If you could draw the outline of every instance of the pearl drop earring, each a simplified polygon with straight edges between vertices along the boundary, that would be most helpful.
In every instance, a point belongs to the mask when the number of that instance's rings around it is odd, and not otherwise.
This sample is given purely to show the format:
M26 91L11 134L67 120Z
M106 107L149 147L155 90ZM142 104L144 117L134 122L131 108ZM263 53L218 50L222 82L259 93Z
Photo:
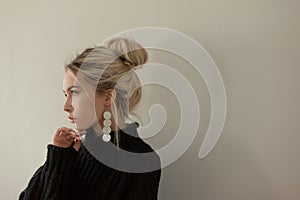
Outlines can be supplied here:
M104 134L103 134L102 138L105 142L109 142L111 138L112 137L108 134L111 132L111 126L110 128L111 124L112 124L110 118L111 120L111 112L109 111L105 111L103 114L104 119L103 124L104 125L103 130L102 128Z

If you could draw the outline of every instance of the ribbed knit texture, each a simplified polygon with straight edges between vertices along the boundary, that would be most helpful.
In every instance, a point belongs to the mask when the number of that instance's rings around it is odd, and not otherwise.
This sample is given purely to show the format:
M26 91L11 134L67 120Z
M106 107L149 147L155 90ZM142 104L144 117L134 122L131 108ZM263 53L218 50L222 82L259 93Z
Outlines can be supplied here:
M119 132L120 138L120 148L130 152L141 153L152 152L153 156L149 159L145 160L141 159L139 162L144 165L156 167L154 171L140 173L128 172L112 168L100 161L102 155L112 160L119 159L117 154L115 154L107 148L109 144L103 141L101 137L96 135L92 128L87 130L86 137L78 152L72 147L67 148L59 147L49 144L47 147L47 158L44 164L38 168L29 182L27 187L19 196L20 200L28 199L33 200L39 199L40 200L48 199L55 200L77 200L81 199L88 200L92 199L103 200L157 200L161 173L159 156L155 153L153 149L139 137L137 131L138 123L127 124L127 127ZM128 166L133 163L125 158L121 165ZM111 133L111 142L114 141L115 133L113 130Z

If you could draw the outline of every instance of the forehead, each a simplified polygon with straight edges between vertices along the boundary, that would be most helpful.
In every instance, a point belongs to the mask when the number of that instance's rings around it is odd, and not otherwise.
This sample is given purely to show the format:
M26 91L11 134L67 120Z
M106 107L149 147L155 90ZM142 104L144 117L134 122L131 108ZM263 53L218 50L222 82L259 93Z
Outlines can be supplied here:
M78 81L76 77L73 73L68 70L64 73L63 84L63 88L65 89L70 86L75 84L79 82Z
M69 70L67 70L64 74L64 82L75 82L77 79L75 75Z
M78 79L70 70L68 70L64 73L63 86L63 91L67 91L71 86L80 86L78 87L89 93L94 92L96 92L95 91L94 87L93 87L83 79L80 82ZM83 80L83 84L81 83Z

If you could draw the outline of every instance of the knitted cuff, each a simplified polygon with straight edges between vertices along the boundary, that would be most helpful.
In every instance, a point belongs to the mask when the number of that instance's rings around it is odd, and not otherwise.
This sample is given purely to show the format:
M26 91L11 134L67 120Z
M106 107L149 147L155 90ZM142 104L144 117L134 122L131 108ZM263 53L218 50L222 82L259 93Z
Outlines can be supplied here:
M52 171L53 170L58 171L66 169L70 169L70 168L74 167L74 163L76 160L78 153L73 147L69 147L67 148L55 146L51 144L48 144L47 148L48 150L47 154L47 158L48 166L51 168L48 170Z

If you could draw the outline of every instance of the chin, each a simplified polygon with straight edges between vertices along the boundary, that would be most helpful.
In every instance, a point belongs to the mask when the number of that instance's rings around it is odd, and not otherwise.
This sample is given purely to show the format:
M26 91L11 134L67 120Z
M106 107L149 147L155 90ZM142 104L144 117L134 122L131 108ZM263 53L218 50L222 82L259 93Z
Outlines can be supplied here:
M87 125L77 124L75 126L78 131L86 131L90 126L91 125Z
M77 124L75 124L75 129L79 131L82 131L86 129L81 128L83 127Z

